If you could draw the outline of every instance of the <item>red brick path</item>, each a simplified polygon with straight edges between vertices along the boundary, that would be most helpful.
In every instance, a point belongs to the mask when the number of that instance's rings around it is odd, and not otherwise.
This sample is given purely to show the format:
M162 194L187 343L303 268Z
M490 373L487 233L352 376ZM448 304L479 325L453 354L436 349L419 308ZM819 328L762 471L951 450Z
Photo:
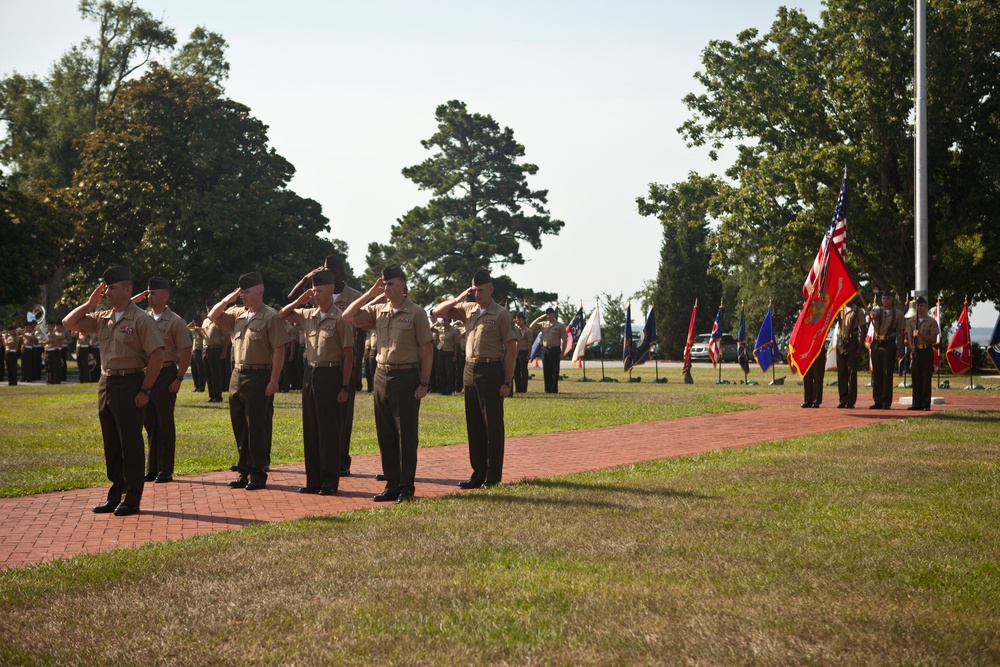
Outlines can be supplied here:
M338 496L299 495L295 490L305 482L302 464L272 468L266 489L252 493L227 487L234 473L218 472L177 478L172 484L146 484L140 515L121 518L108 514L93 514L89 507L104 501L106 488L85 489L0 500L0 568L9 568L151 542L177 539L260 523L282 521L380 506L371 499L383 486L374 479L380 465L376 456L354 457L353 476L342 479ZM763 406L764 410L694 417L632 425L511 438L506 443L505 480L509 482L609 468L615 466L753 444L928 414L907 412L898 406L893 411L799 409L799 396L785 393L741 397L734 399ZM466 444L423 449L419 452L417 497L432 498L459 492L454 485L470 473ZM949 404L934 409L1000 410L1000 394L965 393L948 397Z

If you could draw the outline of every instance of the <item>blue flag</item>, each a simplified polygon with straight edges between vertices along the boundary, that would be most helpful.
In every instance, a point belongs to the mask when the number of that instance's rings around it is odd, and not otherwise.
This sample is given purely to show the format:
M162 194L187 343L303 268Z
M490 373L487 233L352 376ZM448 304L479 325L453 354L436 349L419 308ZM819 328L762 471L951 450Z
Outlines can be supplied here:
M623 347L623 358L624 370L627 371L632 367L632 333L630 309L630 303L626 310L624 326Z
M536 337L531 349L529 356L529 361L533 360L538 357L542 346L542 333L540 332Z
M987 350L987 354L998 371L1000 371L1000 314L998 318L991 336Z
M574 318L566 330L567 334L566 347L562 352L562 356L567 356L574 347L581 334L585 324L584 312L582 306L577 312Z
M644 329L637 345L632 354L632 365L626 369L643 364L651 359L651 346L657 342L655 324L654 310L652 307L648 314Z
M775 362L781 356L777 345L774 339L773 327L772 310L770 305L760 329L755 344L754 355L763 373L766 372Z
M741 305L741 312L738 332L737 336L738 350L738 361L744 373L749 373L749 359L747 354L746 345L745 309Z

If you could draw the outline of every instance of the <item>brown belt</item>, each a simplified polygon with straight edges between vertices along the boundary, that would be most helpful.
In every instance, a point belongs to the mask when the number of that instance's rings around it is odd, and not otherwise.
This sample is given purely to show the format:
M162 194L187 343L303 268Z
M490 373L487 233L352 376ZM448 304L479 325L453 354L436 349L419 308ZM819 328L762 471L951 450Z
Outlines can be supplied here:
M308 365L315 368L338 368L341 366L341 362L326 362L308 361Z
M919 344L915 346L915 349L920 350L928 349L932 348L932 345L928 344Z
M269 364L246 364L237 366L237 370L242 372L242 371L265 370L269 370L273 367Z
M221 349L222 347L222 345L210 345L206 346L206 349Z
M474 365L477 364L500 362L502 361L502 357L469 357L465 360L469 363Z
M145 368L138 368L136 369L111 369L102 371L102 375L107 376L122 376L134 374L144 372Z
M417 363L401 364L387 364L379 363L378 368L388 371L394 371L418 368L422 365L418 362Z

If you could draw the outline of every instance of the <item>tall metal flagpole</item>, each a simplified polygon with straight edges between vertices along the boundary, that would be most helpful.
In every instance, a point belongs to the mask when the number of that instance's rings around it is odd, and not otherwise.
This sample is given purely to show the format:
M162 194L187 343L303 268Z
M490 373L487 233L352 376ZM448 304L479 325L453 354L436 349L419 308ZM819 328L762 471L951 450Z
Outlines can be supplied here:
M914 304L917 297L928 295L928 218L927 195L927 120L926 97L926 0L914 0L915 4L914 34L915 44L915 211L914 232L915 264L915 277Z

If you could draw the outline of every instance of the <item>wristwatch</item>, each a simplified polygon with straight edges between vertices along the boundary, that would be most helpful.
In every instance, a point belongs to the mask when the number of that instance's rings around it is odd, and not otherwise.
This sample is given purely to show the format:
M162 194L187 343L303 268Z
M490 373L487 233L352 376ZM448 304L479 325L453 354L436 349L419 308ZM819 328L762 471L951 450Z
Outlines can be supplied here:
M429 386L429 384L430 383L421 381L419 384L419 386L424 387L426 387L425 388Z
M349 384L345 384L343 385L342 386L342 390L348 391L349 390L351 385Z
M150 392L150 389L142 388L140 388L139 393L145 394L145 395L149 396Z

